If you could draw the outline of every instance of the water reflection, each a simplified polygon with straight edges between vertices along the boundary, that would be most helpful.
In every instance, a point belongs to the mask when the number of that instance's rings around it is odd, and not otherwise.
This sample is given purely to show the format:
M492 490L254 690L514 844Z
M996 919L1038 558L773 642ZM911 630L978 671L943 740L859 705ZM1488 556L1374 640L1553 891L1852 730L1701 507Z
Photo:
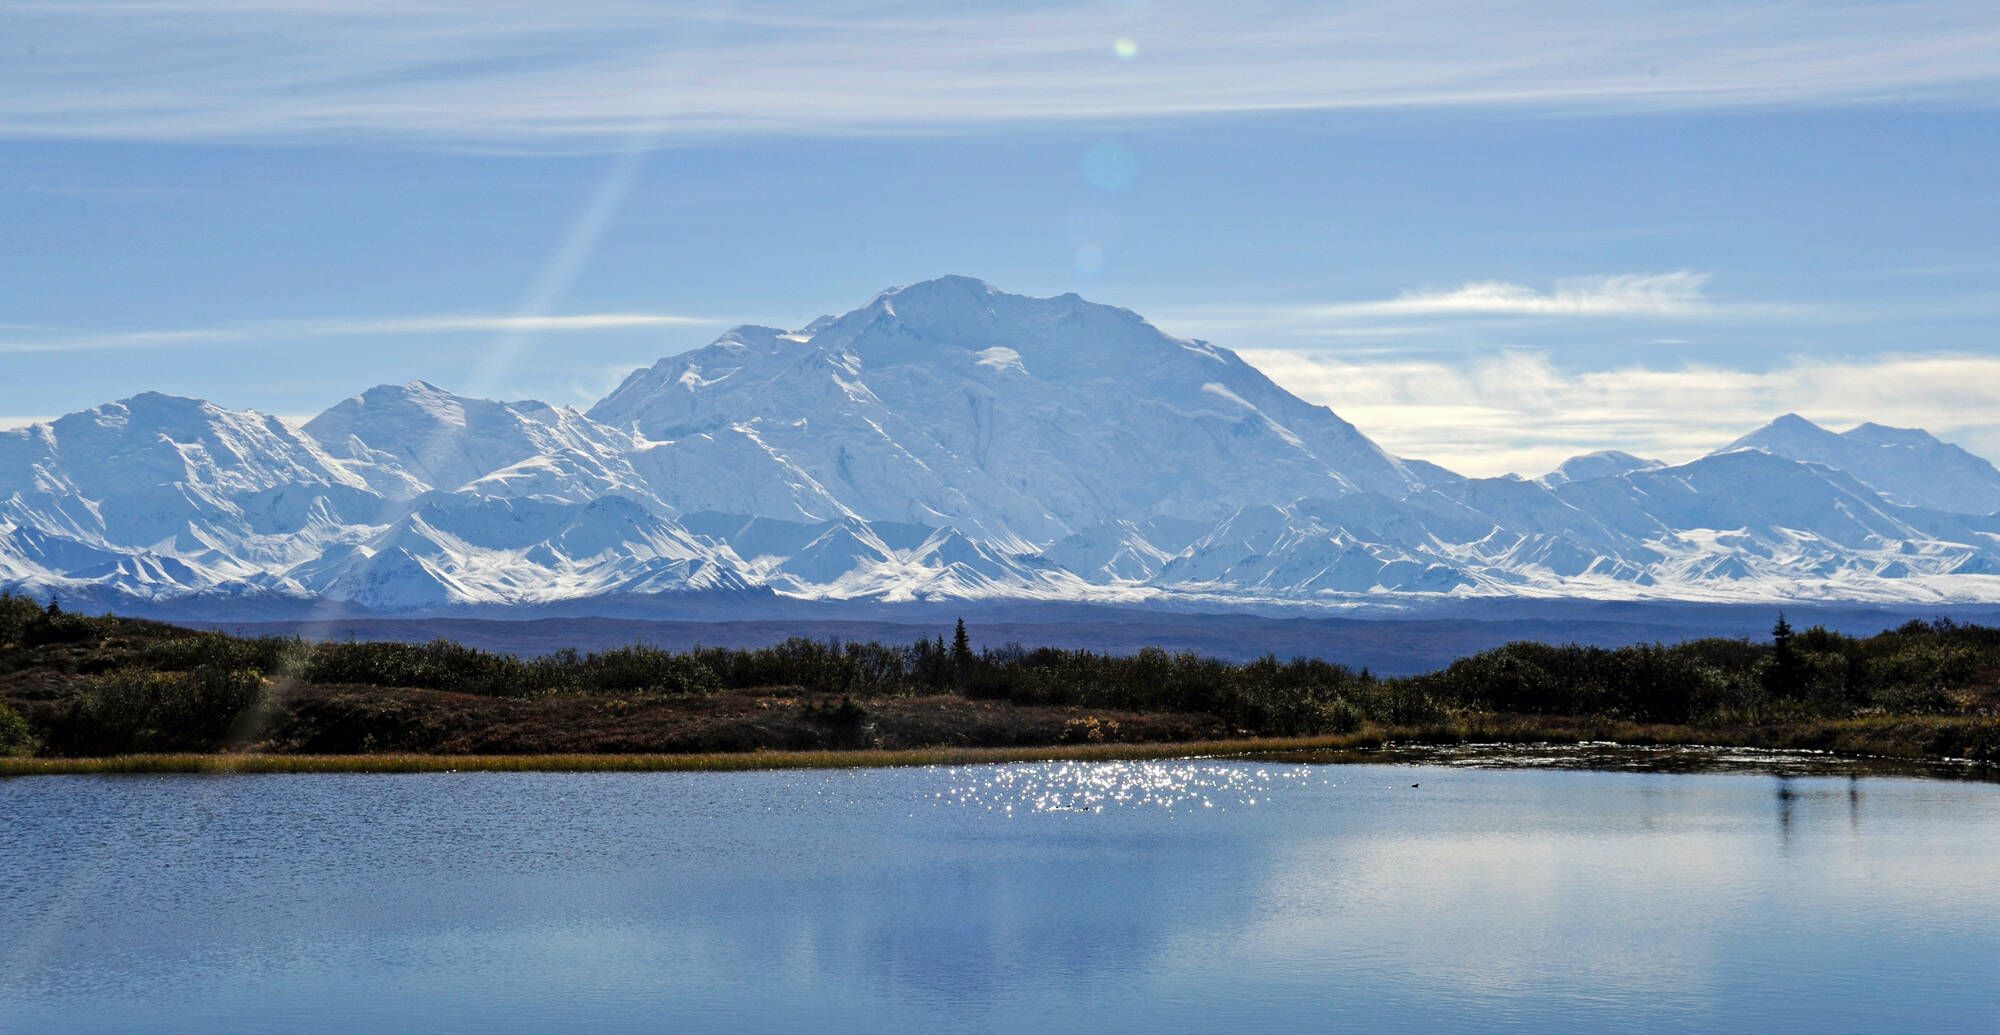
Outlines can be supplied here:
M27 934L0 952L0 1030L410 1027L779 1028L1157 1030L1201 1022L1316 1030L1340 1021L1402 1031L1466 1027L1944 1027L1982 1013L2000 979L1999 891L1990 863L2000 840L2000 785L1894 779L1187 761L999 766L823 773L43 779L0 781L0 908Z
M938 801L1010 814L1018 807L1031 812L1103 812L1107 807L1165 810L1255 808L1261 798L1268 804L1282 783L1317 779L1324 787L1333 784L1324 767L1297 765L1276 767L1190 761L1156 762L1061 762L946 768L947 787L933 794Z

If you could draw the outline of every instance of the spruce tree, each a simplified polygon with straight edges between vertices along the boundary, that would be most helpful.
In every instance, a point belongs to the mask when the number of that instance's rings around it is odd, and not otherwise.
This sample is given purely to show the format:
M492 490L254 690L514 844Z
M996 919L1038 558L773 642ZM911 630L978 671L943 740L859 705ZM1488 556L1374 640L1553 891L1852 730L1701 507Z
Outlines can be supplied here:
M1766 690L1773 696L1781 699L1799 697L1804 688L1804 675L1803 666L1793 642L1795 633L1781 611L1772 632L1772 664L1765 678Z

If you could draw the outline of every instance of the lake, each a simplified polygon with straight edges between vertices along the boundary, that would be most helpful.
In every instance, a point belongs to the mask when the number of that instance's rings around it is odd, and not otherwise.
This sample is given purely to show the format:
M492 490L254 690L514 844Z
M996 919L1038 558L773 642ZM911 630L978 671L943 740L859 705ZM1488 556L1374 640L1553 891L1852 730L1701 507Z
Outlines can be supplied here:
M1329 1029L1992 1031L2000 1028L2000 783L1886 777L1189 761L758 773L324 775L18 778L0 781L0 1031L435 1030L1048 1030Z

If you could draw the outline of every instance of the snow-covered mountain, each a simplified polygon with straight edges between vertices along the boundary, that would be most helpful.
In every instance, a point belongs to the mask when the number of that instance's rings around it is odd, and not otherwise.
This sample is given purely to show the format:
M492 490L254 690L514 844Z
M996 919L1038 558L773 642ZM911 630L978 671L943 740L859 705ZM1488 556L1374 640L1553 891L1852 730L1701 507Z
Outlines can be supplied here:
M1394 458L1328 409L1302 402L1224 348L1166 335L1133 313L1076 298L1022 298L968 278L950 277L885 292L858 310L793 331L739 327L708 346L637 371L586 413L544 404L466 399L423 382L369 389L303 424L152 393L0 435L0 586L116 600L336 602L386 613L429 613L473 607L670 608L693 598L1038 598L1199 605L1257 602L1346 607L1413 594L1751 599L1992 600L2000 595L2000 471L1927 433L1864 425L1839 435L1789 415L1711 455L1674 467L1609 450L1575 458L1539 479L1463 477L1425 461Z
M863 519L945 524L996 540L1039 544L1101 523L1162 515L1218 521L1238 502L1367 491L1401 494L1421 481L1335 413L1293 397L1227 349L1168 336L1129 311L1065 296L1043 299L1007 294L970 278L949 277L882 293L861 309L792 334L769 328L739 328L709 347L634 373L588 415L654 440L652 463L680 468L723 454L762 458L733 472L739 478L764 484L754 495L761 516L822 519L844 514Z
M604 473L600 489L630 492L637 487L611 477L632 442L570 410L532 401L505 403L459 397L420 380L404 386L381 385L340 403L306 423L303 430L333 456L394 473L400 479L382 486L392 495L404 499L430 488L455 488L489 475L511 479L519 495L536 474L552 467ZM568 492L573 486L559 481L548 486Z
M1794 414L1787 414L1726 446L1723 451L1750 448L1786 458L1824 465L1849 473L1896 502L1956 512L1989 514L2000 510L2000 471L1991 463L1918 429L1898 429L1867 422L1842 433L1834 433Z
M1542 484L1551 487L1571 482L1623 475L1631 472L1661 468L1668 465L1660 461L1642 458L1619 450L1602 450L1570 458L1555 469L1537 480Z

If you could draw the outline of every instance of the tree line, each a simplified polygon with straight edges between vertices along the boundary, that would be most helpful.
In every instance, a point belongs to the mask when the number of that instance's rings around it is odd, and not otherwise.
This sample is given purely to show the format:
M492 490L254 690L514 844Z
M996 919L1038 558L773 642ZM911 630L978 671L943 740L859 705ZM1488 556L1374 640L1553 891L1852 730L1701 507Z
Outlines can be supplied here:
M1816 626L1798 633L1780 616L1769 641L1714 639L1608 648L1521 641L1466 657L1428 674L1387 680L1326 660L1269 656L1242 663L1150 647L1128 655L1015 644L974 650L962 620L949 641L940 636L899 644L794 638L768 647L671 650L639 645L588 653L566 650L528 659L453 643L320 642L294 637L244 637L159 627L124 651L97 654L61 720L74 727L135 731L134 740L159 749L215 744L260 695L287 684L418 688L517 698L588 694L697 694L789 688L802 695L858 700L943 694L1018 704L1209 715L1258 736L1350 731L1368 722L1401 727L1431 722L1465 711L1558 715L1662 723L1731 723L1869 714L1941 714L1963 709L1963 690L1978 672L2000 669L2000 629L1937 620L1917 621L1862 639ZM108 639L131 626L118 618L81 616L19 596L0 593L0 674L18 667L34 648ZM12 727L0 715L0 739Z

